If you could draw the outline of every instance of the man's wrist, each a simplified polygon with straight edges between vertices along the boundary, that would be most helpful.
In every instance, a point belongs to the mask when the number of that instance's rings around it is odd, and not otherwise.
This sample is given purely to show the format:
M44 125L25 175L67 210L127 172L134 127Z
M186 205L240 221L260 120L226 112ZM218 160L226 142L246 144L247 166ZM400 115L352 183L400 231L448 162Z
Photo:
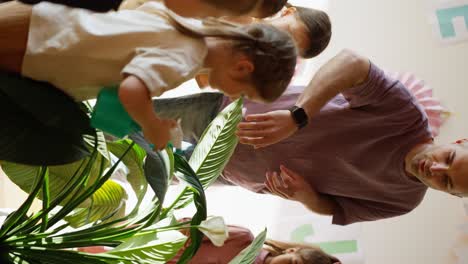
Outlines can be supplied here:
M304 109L295 105L294 106L288 109L289 110L294 121L298 128L300 129L304 127L308 124L308 118L307 114Z

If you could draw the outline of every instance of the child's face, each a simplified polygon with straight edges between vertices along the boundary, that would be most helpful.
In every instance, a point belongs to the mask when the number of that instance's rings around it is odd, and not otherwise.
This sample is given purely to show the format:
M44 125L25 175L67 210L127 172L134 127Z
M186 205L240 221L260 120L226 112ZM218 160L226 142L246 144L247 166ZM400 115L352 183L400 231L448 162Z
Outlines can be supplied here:
M299 51L299 54L304 54L304 51L308 49L311 41L309 37L308 31L305 25L298 17L296 13L297 12L293 7L283 10L280 17L276 18L270 20L269 23L277 28L288 32L293 38Z
M205 67L209 69L209 83L212 88L222 91L223 93L232 98L237 98L243 95L253 100L259 100L260 98L252 81L252 75L254 71L254 65L247 56L240 52L234 51L231 42L222 39L210 38L207 41L209 51L206 59L205 60Z
M226 71L222 72L214 70L210 73L209 79L210 87L218 90L224 93L224 94L232 99L236 99L242 96L244 96L251 100L256 101L262 101L255 88L253 84L248 81L243 81L235 78Z

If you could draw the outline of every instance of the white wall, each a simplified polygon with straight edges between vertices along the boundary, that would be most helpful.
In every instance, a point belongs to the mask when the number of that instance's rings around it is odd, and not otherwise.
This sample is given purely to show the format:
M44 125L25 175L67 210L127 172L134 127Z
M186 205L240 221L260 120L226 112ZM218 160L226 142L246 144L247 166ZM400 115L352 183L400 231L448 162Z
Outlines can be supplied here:
M456 115L452 116L442 130L438 141L448 142L458 138L468 136L468 103L468 42L443 47L434 36L428 17L428 1L418 0L330 0L328 9L333 23L333 36L331 45L318 61L322 63L343 48L351 48L369 57L372 61L388 70L413 72L433 87L436 94ZM421 205L410 214L398 218L363 224L364 246L367 263L392 264L433 264L448 263L449 250L457 231L457 226L462 220L463 211L461 201L444 194L430 191Z
M11 208L15 209L17 208L23 203L27 196L27 194L9 180L7 176L2 172L0 167L0 208Z

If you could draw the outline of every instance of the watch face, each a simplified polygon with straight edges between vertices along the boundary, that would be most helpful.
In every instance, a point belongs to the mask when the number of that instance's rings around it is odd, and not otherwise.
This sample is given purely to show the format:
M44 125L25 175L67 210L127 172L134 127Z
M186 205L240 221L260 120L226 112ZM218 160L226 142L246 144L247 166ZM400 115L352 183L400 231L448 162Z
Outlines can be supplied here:
M307 116L303 108L299 108L295 111L301 121L303 122L307 121Z
M300 128L305 127L303 126L307 125L308 119L308 117L304 109L296 106L290 109L291 112L294 120L299 127Z

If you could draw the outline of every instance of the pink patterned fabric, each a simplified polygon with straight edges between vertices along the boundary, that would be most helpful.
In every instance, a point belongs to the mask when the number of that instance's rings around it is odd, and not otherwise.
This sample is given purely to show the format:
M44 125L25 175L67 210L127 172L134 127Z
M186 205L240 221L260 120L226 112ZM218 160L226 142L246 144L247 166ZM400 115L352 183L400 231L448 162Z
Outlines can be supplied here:
M387 72L388 76L398 80L416 97L417 101L422 107L428 117L432 133L434 137L438 135L440 128L446 120L450 112L446 108L442 106L439 100L433 97L433 89L426 85L424 81L418 78L412 73L395 73Z

